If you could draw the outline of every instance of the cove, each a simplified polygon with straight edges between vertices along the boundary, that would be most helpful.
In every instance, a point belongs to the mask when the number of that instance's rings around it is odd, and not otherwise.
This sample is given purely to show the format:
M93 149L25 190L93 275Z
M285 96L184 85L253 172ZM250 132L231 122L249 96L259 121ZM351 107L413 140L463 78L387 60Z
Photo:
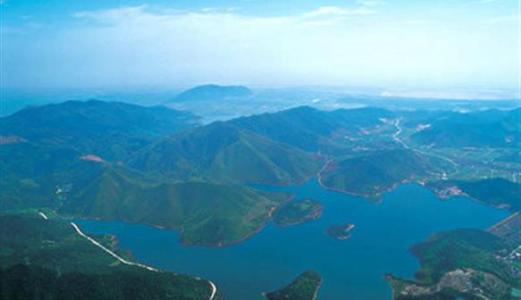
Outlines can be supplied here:
M319 295L320 300L352 299L359 300L372 300L391 299L391 291L383 275L388 272L411 279L419 264L409 251L409 247L415 243L422 241L435 232L459 228L472 228L485 229L508 215L507 211L483 205L466 197L454 197L442 201L424 187L414 184L405 184L384 195L382 202L375 204L361 198L326 190L320 187L314 179L298 186L282 187L261 186L262 190L290 192L298 198L312 198L321 202L325 206L321 219L295 226L280 228L270 224L257 234L241 243L222 248L188 247L180 245L178 232L142 225L103 221L81 220L76 221L85 232L92 234L107 233L117 235L121 250L130 250L137 260L161 269L204 277L214 281L227 300L263 300L261 292L274 290L288 283L300 273L309 269L317 270L323 277L323 282ZM336 240L325 234L329 225L351 223L356 225L349 240Z

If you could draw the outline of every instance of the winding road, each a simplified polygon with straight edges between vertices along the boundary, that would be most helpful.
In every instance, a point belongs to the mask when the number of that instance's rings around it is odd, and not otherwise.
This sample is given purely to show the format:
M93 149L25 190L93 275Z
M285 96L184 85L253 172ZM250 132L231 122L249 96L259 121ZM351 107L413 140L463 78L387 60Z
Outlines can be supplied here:
M324 164L320 170L316 174L319 185L324 186L322 182L322 173L328 168L330 163L334 160L332 159L328 159Z
M159 270L143 264L131 262L124 259L98 242L92 238L84 234L80 229L75 223L71 222L71 225L79 235L85 238L91 242L91 243L100 248L107 253L115 258L122 263L128 265L135 266L146 269L150 271L157 272L159 272Z
M410 148L406 143L402 141L399 137L403 130L400 126L401 119L396 119L393 124L396 129L396 131L392 136L393 140L400 144L406 149L410 149L421 154L438 158L448 162L454 166L454 167L458 167L458 164L453 160L447 157L437 154L433 153L429 153L416 149Z
M48 220L48 218L43 212L39 212L39 214L44 220Z
M75 230L78 234L89 241L96 246L100 248L104 251L122 263L128 265L143 268L149 271L156 272L162 272L157 269L143 264L133 262L126 260L115 253L98 242L92 238L82 232L78 225L73 222L69 223ZM211 290L211 294L209 300L214 300L215 296L217 292L217 286L212 282L208 280Z
M402 128L398 125L400 125L401 119L397 119L393 124L397 130L392 136L393 139L398 143L402 145L405 149L409 149L409 146L402 141L399 137L402 131Z

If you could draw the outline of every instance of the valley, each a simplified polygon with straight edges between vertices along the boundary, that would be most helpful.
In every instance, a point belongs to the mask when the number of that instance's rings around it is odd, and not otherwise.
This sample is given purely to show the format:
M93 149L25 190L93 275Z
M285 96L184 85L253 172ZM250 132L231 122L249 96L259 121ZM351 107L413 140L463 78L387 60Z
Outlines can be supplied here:
M301 107L204 124L193 114L161 107L143 107L126 103L94 101L74 101L28 108L0 119L0 171L3 177L0 183L0 208L3 213L13 214L42 212L64 222L73 221L87 233L113 233L147 266L211 278L228 299L257 299L263 291L279 288L297 273L313 267L325 280L317 299L336 299L335 295L348 294L354 299L380 299L388 296L389 287L382 278L385 273L392 273L389 278L396 292L402 284L401 276L413 281L414 258L408 256L408 247L443 229L473 228L483 230L492 225L507 210L516 214L521 199L519 177L521 165L517 152L521 141L516 117L521 110L489 110L464 114L448 111L407 111L367 108L320 110L310 107ZM350 268L345 264L344 275L338 270L333 271L328 258L305 265L287 258L284 263L274 261L273 271L282 274L269 283L263 274L253 276L262 279L262 287L250 282L251 290L239 292L230 280L250 271L232 265L241 264L237 256L256 257L252 251L271 253L276 248L293 249L303 241L312 242L315 253L325 253L324 244L344 253L332 255L350 261L355 258L362 263L384 254L379 252L361 255L359 247L370 241L382 251L398 251L390 257L410 262L399 268L385 261L386 270L366 266L366 275L351 278L349 284L340 280ZM157 239L157 248L174 247L174 257L185 256L185 264L171 264L167 256L150 261L149 251L135 245L142 241L126 239L124 231L110 232L117 222L147 225L174 233L167 241ZM388 248L395 239L374 226L385 221L385 217L373 214L393 201L406 201L396 207L408 211L401 222L416 223L423 229L411 230L395 225L403 241L399 248ZM474 266L456 264L431 279L416 278L421 285L431 285L430 293L444 292L438 281L453 277L470 279L491 271ZM445 219L425 221L430 212L422 207L406 208L421 199L429 199L430 206L473 200L467 209L483 216L480 222L451 209L443 208ZM519 285L518 281L499 275L490 279L504 287L501 293ZM377 287L372 291L365 291L356 287L361 278ZM229 274L218 274L209 262L229 269ZM346 226L346 221L357 225L352 237ZM231 88L233 92L245 96L246 90ZM423 268L422 256L413 251ZM272 257L279 259L285 255L280 253ZM216 264L216 258L228 266ZM391 205L390 217L396 213ZM438 265L425 267L438 270ZM208 261L200 266L197 260Z
M213 0L76 0L72 1L0 0L0 300L521 300L521 0L410 1L386 0L317 1Z
M305 270L315 270L323 280L316 299L344 299L343 295L349 295L350 299L361 300L392 299L391 287L384 277L387 272L411 280L419 267L417 258L408 251L411 246L438 232L462 228L472 228L484 230L510 215L506 211L481 204L466 197L454 197L442 202L427 189L415 184L402 185L392 192L384 193L382 203L375 204L362 198L326 190L320 187L317 182L312 180L302 185L284 187L266 186L262 190L295 194L297 199L311 198L321 203L324 209L319 219L293 226L281 227L271 222L261 231L245 241L225 247L187 247L180 244L178 232L153 227L112 221L78 220L77 224L88 234L112 234L118 237L121 249L130 249L135 257L145 264L210 279L227 299L236 300L244 299L263 300L262 293L277 290L285 286ZM340 240L329 236L327 231L330 226L348 222L356 225L348 240Z

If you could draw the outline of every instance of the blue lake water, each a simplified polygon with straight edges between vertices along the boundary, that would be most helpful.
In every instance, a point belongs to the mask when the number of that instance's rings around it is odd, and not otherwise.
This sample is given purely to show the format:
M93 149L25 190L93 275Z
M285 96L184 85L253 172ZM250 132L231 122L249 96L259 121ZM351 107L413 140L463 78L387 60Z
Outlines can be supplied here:
M414 184L404 185L385 195L381 204L370 203L364 199L322 189L314 180L299 186L285 187L262 187L267 190L292 192L298 198L310 197L323 203L324 211L321 219L296 226L281 228L269 224L259 233L244 242L223 248L187 247L180 245L177 232L141 225L113 222L80 220L78 224L87 232L92 234L109 233L118 236L121 249L130 250L136 259L147 264L163 269L200 276L215 282L227 300L263 299L261 292L273 290L285 285L302 272L309 269L317 270L323 277L323 284L319 293L319 300L349 299L358 300L391 299L391 291L383 275L388 272L412 279L419 264L409 251L410 246L425 239L434 232L458 228L477 228L484 229L508 215L506 211L483 205L464 197L454 197L447 200L439 200L429 190ZM331 224L355 223L350 240L336 240L326 234L326 230Z

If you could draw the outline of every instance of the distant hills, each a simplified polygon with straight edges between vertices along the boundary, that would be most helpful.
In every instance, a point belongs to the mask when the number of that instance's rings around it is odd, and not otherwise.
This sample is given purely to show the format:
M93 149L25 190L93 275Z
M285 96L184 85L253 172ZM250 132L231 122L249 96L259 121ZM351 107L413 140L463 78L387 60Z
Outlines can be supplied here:
M438 116L429 121L430 127L413 135L412 140L417 143L431 145L438 147L481 147L485 146L494 147L515 147L519 148L521 145L521 108L508 111L491 110L482 112L472 113L446 113Z
M345 109L323 111L308 107L298 107L274 113L267 113L199 126L197 117L189 113L162 107L145 107L115 102L87 101L70 101L64 103L28 108L0 119L0 210L14 210L45 207L64 215L143 223L181 230L181 240L187 244L226 245L250 236L272 219L272 212L287 200L288 195L264 192L251 188L249 184L273 184L278 185L299 184L319 174L320 183L328 188L367 197L374 198L404 182L430 182L442 179L454 169L454 162L438 152L432 152L426 137L449 141L452 132L444 124L482 124L502 124L506 131L516 133L515 112L492 111L475 113L468 116L450 112L424 113L396 112L375 108ZM505 147L496 155L500 164L508 170L516 170L516 165L507 158L515 157L508 143L501 143ZM466 183L477 165L464 162L458 180ZM476 130L477 137L467 132L475 138L481 138L483 131ZM419 143L421 150L410 149Z
M325 150L332 144L332 140L338 135L349 133L359 135L361 128L375 126L381 123L380 118L391 117L393 113L385 110L373 108L352 109L352 110L341 109L332 111L322 111L306 106L302 106L275 113L267 113L234 119L229 122L241 128L247 129L258 134L263 135L277 141L289 144L307 151L312 151Z
M441 172L445 163L439 159L426 156L407 149L393 149L376 151L360 156L332 162L329 167L324 170L321 175L321 183L327 188L371 197L390 190L400 183L405 182L412 182L428 178L432 172Z
M202 101L214 101L235 99L248 97L252 95L252 91L248 88L244 86L224 86L211 84L194 87L185 91L178 95L173 99L169 102L179 102Z
M488 179L472 180L451 180L431 182L428 186L438 192L455 187L474 199L481 201L490 205L501 207L506 207L515 212L521 210L521 184L517 183L501 178L486 178Z
M315 177L324 188L373 199L405 182L421 183L443 195L467 195L493 206L508 206L513 213L521 210L519 149L520 137L519 109L510 111L489 110L465 114L443 111L392 111L376 108L342 109L325 111L304 106L272 113L265 113L202 125L194 114L162 107L144 107L117 102L105 102L93 100L29 107L0 120L0 299L70 299L74 298L103 299L210 299L211 287L207 281L166 272L151 272L120 263L74 232L67 220L87 218L145 224L178 231L183 245L225 246L250 238L270 222L281 225L299 224L318 217L323 209L319 203L309 199L298 202L290 194L262 191L262 185L297 185ZM437 287L456 268L476 267L475 280L492 273L504 287L513 280L500 265L495 264L493 253L503 245L487 234L464 231L437 236L411 249L420 258L421 268L416 279L423 286ZM265 295L268 299L315 299L321 282L320 276L314 272L305 272L287 286ZM243 87L200 86L181 94L178 101L213 101L248 98L252 92ZM108 236L97 236L98 241L114 252L116 241ZM393 279L394 290L413 283ZM38 216L41 211L49 213L49 219ZM223 299L218 291L216 299Z
M118 102L106 102L94 100L84 102L74 101L26 108L11 115L0 119L0 136L19 136L29 143L45 146L69 148L86 154L93 153L107 159L121 159L158 137L167 135L183 129L194 127L198 123L198 118L190 113L159 106L153 107L144 107Z

